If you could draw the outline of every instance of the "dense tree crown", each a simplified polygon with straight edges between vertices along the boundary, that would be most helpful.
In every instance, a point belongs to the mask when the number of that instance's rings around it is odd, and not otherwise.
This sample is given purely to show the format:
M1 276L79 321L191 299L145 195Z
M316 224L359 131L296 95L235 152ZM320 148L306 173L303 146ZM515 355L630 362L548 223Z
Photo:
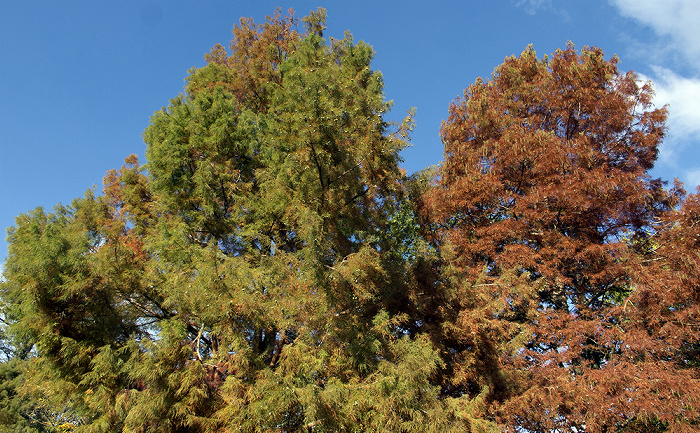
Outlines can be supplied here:
M190 71L184 92L153 116L145 134L147 165L130 155L121 169L106 173L102 195L92 192L48 213L40 208L18 216L8 235L10 249L1 286L0 431L165 432L334 432L341 431L580 432L695 431L700 423L698 235L700 199L648 176L665 133L666 110L651 106L652 88L632 73L623 73L597 49L566 49L540 60L531 48L499 65L490 80L476 80L452 106L442 129L445 162L407 178L398 166L413 123L410 114L401 125L388 122L381 74L371 69L372 47L346 33L342 39L324 38L326 12L321 8L300 20L277 12L261 24L242 18L228 49L217 44L206 57L207 65Z
M696 324L674 300L662 305L636 299L649 297L651 275L643 286L637 278L648 272L646 261L662 260L659 239L669 227L656 224L674 205L681 190L664 191L662 182L648 177L665 131L666 110L651 107L652 90L649 83L640 84L636 75L618 71L616 58L605 60L600 49L584 48L580 54L572 46L540 61L531 48L499 65L490 81L477 80L452 107L441 131L446 154L434 187L424 195L424 213L436 230L434 241L441 251L443 279L451 297L441 340L448 354L448 389L453 393L483 396L493 402L487 413L504 425L529 431L626 431L664 426L675 429L699 419L694 400L698 394L697 370L690 369L686 351L698 343L689 333ZM664 316L664 323L647 328L647 314ZM683 320L674 332L664 324Z
M296 18L278 13L259 26L245 19L236 27L229 51L217 45L207 57L208 66L190 71L185 92L153 116L145 133L147 169L130 156L122 169L106 174L104 196L89 195L49 214L39 209L19 217L9 236L11 246L3 292L17 336L35 343L38 363L32 365L32 383L51 382L46 396L71 406L78 417L78 431L168 432L173 431L445 431L463 424L445 410L449 403L438 399L439 386L429 380L443 363L429 338L409 330L412 283L407 255L396 253L405 242L391 234L392 217L404 206L399 154L411 121L394 126L383 119L390 106L384 99L382 75L371 69L372 48L363 42L355 43L350 35L327 42L322 36L326 12L318 10L302 20L305 30L298 30Z

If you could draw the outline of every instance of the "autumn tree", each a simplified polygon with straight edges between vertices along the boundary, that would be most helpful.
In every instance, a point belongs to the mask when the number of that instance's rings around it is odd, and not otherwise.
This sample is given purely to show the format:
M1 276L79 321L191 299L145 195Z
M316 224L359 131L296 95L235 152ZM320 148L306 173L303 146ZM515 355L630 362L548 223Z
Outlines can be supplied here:
M70 403L85 418L75 431L175 432L286 431L464 431L468 422L455 415L450 401L438 399L439 388L430 380L443 364L432 341L420 332L415 271L417 239L390 235L412 221L398 164L412 120L396 126L383 119L391 105L384 100L382 74L371 69L372 47L347 35L341 39L324 40L325 10L319 9L302 20L302 30L293 16L278 12L261 25L244 18L236 28L229 50L217 45L207 56L207 66L190 71L185 91L153 116L145 133L147 164L144 170L132 156L121 170L107 173L103 196L92 194L48 213L40 209L19 216L12 230L2 299L23 307L12 328L35 343L38 356L32 381L48 383L56 403Z
M599 49L569 47L541 60L530 47L521 56L507 58L488 81L478 79L452 107L442 129L445 162L407 178L398 166L413 123L410 114L401 125L388 122L381 74L371 68L373 48L347 34L341 39L325 38L325 10L319 9L300 20L278 11L261 24L242 18L227 49L218 44L205 56L206 66L189 71L184 92L153 115L145 134L147 165L130 155L120 169L108 171L101 196L93 192L48 212L39 208L20 215L8 233L9 250L1 290L0 429L15 423L25 429L88 432L451 431L584 432L693 431L699 425L698 248L700 200L649 176L665 131L666 110L653 108L651 85L618 70L616 58L605 60Z
M634 290L618 309L619 324L627 333L626 344L621 352L627 363L621 363L625 372L618 380L617 386L639 412L645 411L650 414L642 421L634 420L632 425L640 431L653 431L649 426L666 428L670 431L696 431L700 422L700 378L698 374L700 363L700 338L698 332L700 328L700 283L697 270L700 263L700 195L697 193L684 198L679 206L663 215L656 224L653 236L636 246L639 253L632 261L632 278Z
M452 104L441 132L446 154L434 187L424 197L425 218L436 226L435 244L441 250L443 285L449 299L442 345L449 373L442 390L485 402L484 413L515 431L620 431L640 425L675 425L697 418L696 406L687 405L691 391L677 378L698 379L695 372L665 376L670 367L662 358L646 357L628 347L657 337L627 330L629 305L641 293L631 274L629 257L654 234L653 221L674 205L677 193L667 193L661 181L649 177L665 132L666 110L653 108L651 83L641 83L636 74L619 72L617 57L606 61L600 48L585 48L579 53L572 46L539 60L532 48L505 60L487 81L480 79L466 89L463 97Z

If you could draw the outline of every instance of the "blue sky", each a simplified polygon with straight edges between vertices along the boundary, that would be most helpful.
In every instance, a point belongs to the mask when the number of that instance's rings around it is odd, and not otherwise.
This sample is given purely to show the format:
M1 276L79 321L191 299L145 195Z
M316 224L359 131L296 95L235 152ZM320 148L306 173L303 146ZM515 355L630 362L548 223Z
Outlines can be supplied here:
M622 70L634 70L655 83L658 105L670 104L669 132L653 175L668 180L679 177L692 191L700 182L700 8L695 0L561 0L427 1L407 0L303 1L148 1L0 1L0 9L0 228L14 225L14 217L39 205L49 209L58 203L68 204L94 185L99 189L106 170L120 167L125 156L136 152L143 162L145 145L140 137L152 114L182 91L188 68L204 66L203 56L216 42L228 46L233 25L243 16L261 21L279 5L284 11L291 7L299 18L321 5L328 10L327 36L341 37L346 30L376 48L374 68L384 73L386 98L395 101L390 118L399 120L411 106L417 107L417 125L410 148L404 152L404 167L409 173L440 162L443 149L437 132L451 102L479 76L487 78L507 55L518 55L531 43L540 57L564 46L569 39L579 48L585 45L601 47L608 57L618 54ZM0 261L4 261L8 244L0 241Z

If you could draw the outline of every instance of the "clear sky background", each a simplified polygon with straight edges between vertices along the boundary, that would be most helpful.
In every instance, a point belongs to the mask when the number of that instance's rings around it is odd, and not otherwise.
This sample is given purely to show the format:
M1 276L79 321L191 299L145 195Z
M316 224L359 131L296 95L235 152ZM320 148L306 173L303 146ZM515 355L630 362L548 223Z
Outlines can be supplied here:
M341 37L346 30L375 48L374 69L384 73L386 98L395 101L390 119L401 119L412 105L418 108L411 149L405 150L403 167L410 173L442 161L439 127L451 103L478 77L487 78L506 56L519 54L531 43L540 57L573 42L577 47L600 46L608 57L618 54L621 70L634 70L655 83L658 105L670 104L669 134L652 175L671 181L678 176L692 192L700 182L700 2L696 0L501 0L462 1L386 0L322 1L263 0L193 1L171 0L71 1L22 1L0 0L0 229L13 225L15 216L41 205L48 210L58 203L67 204L93 186L99 191L105 171L122 166L124 157L136 152L144 162L145 145L140 137L152 114L182 91L188 68L204 66L203 56L216 42L228 47L232 27L240 17L252 17L259 23L279 5L284 12L291 7L299 18L321 5L329 11L325 36ZM5 261L8 244L0 241L0 263Z

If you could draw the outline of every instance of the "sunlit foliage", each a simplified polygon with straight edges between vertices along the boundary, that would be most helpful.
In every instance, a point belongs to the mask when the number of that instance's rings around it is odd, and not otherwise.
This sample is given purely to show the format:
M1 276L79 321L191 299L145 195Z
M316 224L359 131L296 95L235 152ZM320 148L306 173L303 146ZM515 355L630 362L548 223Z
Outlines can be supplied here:
M605 60L601 49L584 48L580 53L570 46L540 60L530 47L519 56L507 58L488 81L478 79L450 108L449 117L441 129L446 154L434 187L424 197L424 210L437 229L433 240L440 250L443 278L451 300L442 339L450 372L443 387L454 395L485 396L490 402L484 414L517 431L625 431L633 426L661 425L676 429L697 420L698 371L679 367L681 343L691 353L698 337L686 334L694 325L691 319L681 332L640 332L651 324L645 314L658 314L658 305L640 301L649 297L650 290L639 286L634 265L645 250L650 261L667 260L645 247L666 237L667 226L656 226L657 219L673 208L682 190L665 191L662 182L649 176L665 131L666 109L652 107L652 88L633 73L618 71L616 58ZM676 291L676 298L689 296L690 287L683 289L673 284L667 290ZM682 308L666 305L665 316L678 317ZM682 279L693 272L684 266L677 275ZM646 282L660 277L654 272Z
M666 109L652 106L652 85L618 69L616 57L606 60L600 49L567 47L541 59L531 47L505 60L488 80L478 79L451 106L441 131L445 162L408 176L398 167L413 126L413 110L400 125L388 121L382 74L370 67L374 49L347 33L340 40L325 36L325 11L319 8L300 20L279 10L260 24L242 18L227 49L217 44L205 57L208 65L190 70L184 91L153 115L145 133L147 164L130 155L120 169L106 173L102 195L90 190L83 197L49 211L38 208L18 216L8 232L9 251L0 288L0 432L498 432L691 432L700 428L700 228L700 198L649 176L666 131Z

